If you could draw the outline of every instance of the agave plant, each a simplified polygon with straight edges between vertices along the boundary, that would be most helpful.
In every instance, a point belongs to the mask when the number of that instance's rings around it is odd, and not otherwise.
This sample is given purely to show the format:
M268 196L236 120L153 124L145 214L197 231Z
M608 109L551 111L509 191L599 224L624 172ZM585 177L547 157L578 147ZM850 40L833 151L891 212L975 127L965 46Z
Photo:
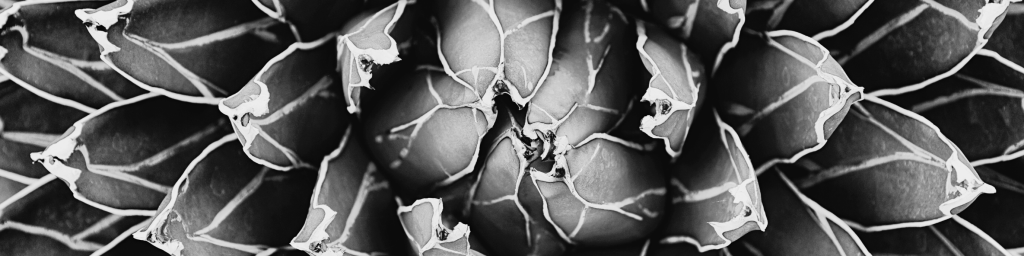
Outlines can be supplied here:
M1024 152L1024 5L1014 0L686 0L682 1L580 0L417 0L331 1L267 0L33 0L0 4L0 255L873 255L1024 255Z

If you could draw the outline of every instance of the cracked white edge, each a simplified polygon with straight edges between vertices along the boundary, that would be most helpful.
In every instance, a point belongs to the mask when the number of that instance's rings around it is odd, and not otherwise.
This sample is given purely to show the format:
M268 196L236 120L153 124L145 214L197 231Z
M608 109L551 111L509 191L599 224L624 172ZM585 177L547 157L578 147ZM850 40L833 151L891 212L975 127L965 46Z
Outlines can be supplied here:
M315 41L307 42L297 42L292 44L285 50L267 62L249 83L258 85L259 91L254 95L250 95L239 104L233 108L224 103L229 99L235 98L238 93L229 96L218 100L218 110L229 118L230 122L240 137L245 139L243 146L243 151L252 161L279 171L285 171L304 166L304 163L293 161L293 156L284 151L279 152L287 157L291 163L287 166L283 166L275 164L251 154L249 150L258 136L267 138L260 127L252 120L246 125L241 125L241 119L246 114L251 114L255 117L260 117L271 113L269 106L271 93L267 84L261 80L272 66L278 65L296 51L315 49L335 38L335 34L329 34ZM315 88L316 83L300 96L307 94L309 90ZM294 100L286 104L291 104ZM283 148L275 145L279 149ZM268 140L271 144L275 143Z
M831 222L847 233L855 243L863 255L872 255L857 235L848 223L823 207L799 191L792 181L783 173L780 170L776 169L777 174L785 184L788 189L797 196L804 206L810 209L821 218L822 217ZM830 233L832 227L823 227L828 229ZM828 223L819 223L822 224L830 224ZM844 248L836 248L839 249L846 249Z
M835 27L818 33L812 36L812 38L818 41L834 36L840 33L854 24L854 23L871 5L876 0L867 0L860 8L845 21L839 25Z
M25 185L29 185L39 181L39 179L22 175L14 172L8 171L0 168L0 178L11 180Z
M158 235L165 225L169 214L173 209L183 185L187 184L189 175L194 169L197 164L205 159L212 152L227 143L237 140L236 134L229 134L212 143L208 146L194 159L189 164L176 182L168 196L169 203L161 210L154 215L149 226L134 233L133 238L143 241L148 241L147 236L151 234ZM152 245L172 255L180 256L184 246L180 241L173 240L169 240L165 243L160 244L151 242Z
M52 181L56 180L57 178L55 175L49 174L40 178L36 181L23 188L14 194L10 197L0 203L0 216L4 215L7 207L22 199L29 194L33 193L41 187Z
M993 247L997 249L1005 256L1013 256L1010 252L997 242L990 236L985 232L968 221L959 216L953 215L952 219L966 229L970 231L976 235L981 238L986 242Z
M429 198L419 199L410 205L404 205L397 198L399 206L397 210L397 214L401 223L408 240L415 249L416 255L423 255L424 252L431 249L438 249L459 254L464 254L468 253L470 249L467 242L466 252L456 252L449 249L443 248L440 244L452 242L463 237L469 238L470 233L470 229L468 225L460 222L454 228L449 229L443 224L441 215L443 210L443 203L440 198ZM430 239L421 247L414 237L409 231L406 225L404 218L400 218L402 214L409 213L417 206L422 204L428 204L432 205L433 213L431 220L430 226L433 230L429 235ZM441 240L436 234L439 228L445 229L449 234L446 240Z
M121 242L131 235L144 227L149 225L153 219L149 218L135 225L124 231L107 244L90 254L90 256L103 256L107 252L115 247Z
M484 89L484 95L481 97L475 87L462 79L458 75L452 68L448 62L446 57L443 52L442 43L443 39L439 23L435 17L431 17L431 22L435 29L437 39L436 40L436 48L438 57L442 65L442 69L446 75L447 75L464 87L474 92L474 94L478 99L478 104L483 109L490 109L494 104L493 98L496 96L493 88L500 77L499 76L497 70L494 70L495 75ZM478 67L474 67L472 71L476 72ZM500 31L500 24L495 25L499 27L498 31ZM476 0L480 2L484 0ZM501 62L499 65L503 65Z
M45 237L55 241L75 251L94 251L100 249L104 245L97 243L73 238L56 230L22 223L16 221L8 220L0 224L0 231L7 230L14 230L32 235Z
M353 99L353 91L360 87L365 88L372 88L369 83L372 78L372 73L365 71L358 67L359 64L357 59L361 56L368 56L370 61L378 65L385 65L400 61L397 41L390 34L397 22L401 19L408 2L407 0L400 0L374 13L371 17L368 17L362 25L355 31L337 37L337 59L341 60L343 51L348 50L350 59L350 65L355 65L359 83L345 84L347 110L351 113L359 113L360 109ZM357 47L350 38L353 35L363 33L367 28L372 23L385 13L392 11L393 8L395 13L384 27L382 31L368 31L371 33L380 32L386 36L389 41L389 48L385 49L375 49L371 48L363 49ZM349 75L349 72L345 72L344 76Z
M870 225L864 225L854 221L846 219L842 219L848 226L855 230L862 232L868 233L884 231L907 228L920 228L927 227L946 220L950 218L955 215L948 215L935 219L923 221L909 222L904 222L893 224L869 226Z
M963 163L958 157L961 151L947 137L943 135L939 128L925 118L911 111L904 109L893 104L870 95L866 95L863 99L882 106L915 120L929 128L935 132L937 137L952 151L950 156L945 160L946 169L949 173L945 182L946 188L946 197L952 190L960 193L960 195L943 203L939 207L940 211L946 215L952 215L951 210L971 202L978 196L983 193L990 194L995 192L995 188L981 180L981 179L969 166L970 163ZM950 182L954 173L957 175L957 184L962 182L971 187L966 188L954 187L951 188Z
M663 124L674 114L678 111L687 110L692 111L698 101L699 93L699 88L694 80L693 71L689 64L688 51L687 47L683 43L678 43L681 50L681 59L685 70L683 75L691 91L692 103L687 103L674 98L681 96L672 91L672 96L661 90L653 88L656 80L661 79L671 91L672 83L667 80L662 73L661 67L657 63L644 48L648 41L648 37L646 33L645 22L638 20L636 22L636 31L638 35L638 39L636 43L636 47L640 55L652 76L648 83L648 88L641 98L641 101L645 101L651 103L655 103L660 100L671 103L670 111L666 114L661 114L660 110L656 110L654 115L645 115L641 121L640 130L652 138L664 141L666 152L674 159L682 153L682 145L677 149L672 149L672 143L668 135L662 136L654 134L654 129ZM688 135L689 125L684 128L686 133L682 139L685 140ZM652 41L656 48L662 45ZM686 119L690 120L690 115L687 115Z
M59 139L62 134L54 134L31 132L9 131L3 131L3 123L0 119L0 137L5 140L18 143L23 144L41 147L46 147Z
M330 162L338 158L343 151L348 149L349 141L351 135L352 127L348 125L338 147L329 154L323 158L319 166L317 182L314 187L313 193L310 200L311 209L319 209L324 211L323 220L315 226L308 239L304 241L299 241L298 234L290 240L290 245L310 254L317 255L317 254L309 250L311 244L320 241L328 239L329 235L325 230L333 221L337 213L326 204L319 203L319 196L321 192L329 170Z
M554 51L556 47L556 41L559 32L562 9L562 0L554 0L554 9L537 15L542 15L549 12L553 12L552 17L552 23L551 34L549 40L549 46L547 50L546 63L544 69L531 93L525 97L522 97L521 94L515 86L508 86L510 99L520 107L526 106L536 96L540 89L545 83L549 75L554 63ZM502 31L501 36L502 48L504 48L504 42L505 38L509 33ZM503 49L501 55L501 61L505 60L505 54ZM501 74L504 74L505 70L502 70ZM538 17L536 16L532 16L529 18Z
M981 49L977 52L977 56L983 56L995 59L995 60L1011 69L1020 73L1024 74L1024 67L1021 66L1021 64L1016 63L1004 57L999 53L995 51L987 49Z
M512 145L518 164L515 186L511 195L507 195L486 201L476 200L472 200L470 204L478 207L492 204L507 200L511 200L516 206L524 220L524 229L526 237L527 246L532 246L533 242L530 238L532 231L531 225L534 221L521 202L518 197L522 183L527 172L529 163L524 155L526 148L523 142L517 139L513 133L509 130L504 132L496 144L495 142L492 147L488 152L488 156L492 155L502 140L509 140ZM478 178L472 190L472 198L475 199L475 194L479 187L480 180L482 180L483 173L476 178ZM516 123L512 119L511 123Z
M897 95L917 90L953 75L961 69L987 44L988 40L984 38L985 34L992 28L992 24L996 18L1004 13L1009 5L1010 1L1005 0L998 3L988 3L979 10L980 14L976 21L979 27L974 48L959 62L952 68L944 72L920 82L895 88L889 88L877 90L867 94L874 96L884 96Z
M839 86L841 91L840 97L826 109L819 113L818 118L814 124L814 128L816 140L816 144L812 146L799 151L789 158L777 158L769 160L756 169L756 173L759 175L775 164L784 163L793 163L804 156L819 150L826 144L824 129L824 125L827 120L840 112L854 94L860 94L861 101L866 96L863 92L864 89L835 75L824 72L821 68L824 63L830 56L828 49L823 46L815 40L807 36L794 31L782 30L765 32L770 44L802 62L806 62L811 61L792 51L771 39L775 37L790 36L817 47L821 52L823 58L816 63L811 68L815 69L817 76L823 79L830 84L834 84Z
M756 175L754 172L753 165L738 135L733 128L723 121L716 110L712 110L719 128L719 132L722 139L723 146L731 153L732 151L728 149L730 145L726 136L730 137L737 148L750 172L748 180L741 180L738 185L730 181L725 183L733 186L726 189L720 189L711 196L706 196L702 201L727 192L734 197L734 203L740 203L750 207L752 211L757 210L748 217L738 216L726 222L721 223L717 222L708 222L714 229L716 234L725 242L720 244L701 244L699 240L691 236L685 235L668 236L660 241L661 244L671 244L683 242L693 245L701 252L725 248L734 242L734 241L725 238L724 233L735 230L750 222L754 222L761 231L765 230L768 224L766 214L763 206L757 209L747 190L746 186L756 181ZM683 186L677 180L673 178L673 183L677 186ZM737 172L736 179L743 177ZM730 158L734 157L730 154Z
M715 58L711 71L712 78L717 72L719 66L726 53L737 45L739 41L741 32L746 20L744 10L731 7L729 0L718 0L717 7L728 14L734 14L738 16L739 21L733 31L732 40L724 44L720 49Z

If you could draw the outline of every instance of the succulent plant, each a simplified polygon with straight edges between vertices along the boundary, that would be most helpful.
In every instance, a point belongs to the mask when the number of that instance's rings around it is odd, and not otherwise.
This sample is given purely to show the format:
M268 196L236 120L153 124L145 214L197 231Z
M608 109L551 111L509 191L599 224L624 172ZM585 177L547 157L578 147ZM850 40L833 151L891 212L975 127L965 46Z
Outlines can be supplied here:
M0 255L824 255L1024 255L1024 142L1024 4L1016 0L399 0L348 1L276 0L0 0L0 234Z

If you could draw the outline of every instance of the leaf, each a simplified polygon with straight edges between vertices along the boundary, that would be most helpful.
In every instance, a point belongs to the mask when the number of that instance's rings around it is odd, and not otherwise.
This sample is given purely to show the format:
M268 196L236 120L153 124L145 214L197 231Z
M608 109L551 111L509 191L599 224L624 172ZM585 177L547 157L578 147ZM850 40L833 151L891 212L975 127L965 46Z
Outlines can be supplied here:
M948 137L950 141L959 146L966 158L975 166L1013 159L1024 155L1024 90L1024 86L1016 88L1012 85L997 84L986 80L964 74L956 74L945 79L937 81L934 85L903 94L886 97L887 100L914 112L929 120ZM969 65L975 65L973 60Z
M981 78L987 81L1011 87L1020 90L1024 90L1024 55L1024 51L1017 46L1024 38L1024 3L1011 3L1007 8L1005 17L998 27L994 29L988 43L982 49L978 50L977 55L960 70L960 74L965 74L972 77Z
M39 162L51 173L67 183L76 198L92 206L115 214L134 216L153 216L154 211L192 159L199 155L205 146L230 132L226 118L219 114L213 106L181 102L153 93L149 93L107 105L76 122L57 140L41 152L31 153L32 160Z
M349 118L344 109L343 88L335 70L336 51L333 36L328 36L312 42L293 44L273 59L239 92L221 101L219 105L220 111L229 117L245 152L253 161L277 170L289 170L295 168L312 168L311 163L318 163L337 146L331 141L340 141Z
M438 31L437 50L440 56L444 72L461 84L476 91L485 104L490 104L495 92L508 94L517 105L524 106L536 96L553 69L553 62L557 36L562 8L560 0L497 1L483 2L444 0L433 4L433 21Z
M748 26L755 26L759 29L770 30L791 30L802 34L809 35L816 40L821 40L841 32L855 23L864 12L876 0L810 1L770 0L749 0L748 5Z
M110 243L116 243L124 232L130 231L136 225L146 220L146 217L119 216L104 211L75 200L66 186L52 175L47 175L0 204L0 245L0 255L89 255Z
M703 101L703 97L706 93L700 89L706 82L708 76L698 58L688 47L675 39L657 27L645 22L637 22L637 28L638 40L636 45L644 64L651 76L649 87L640 99L655 106L654 116L648 115L642 119L640 129L652 138L660 139L664 142L666 151L674 158L679 156L697 108Z
M795 184L810 197L849 222L858 230L876 231L908 227L922 227L938 222L960 212L982 193L994 193L995 189L981 180L958 148L940 132L938 128L923 117L869 95L866 100L855 105L825 146L820 150L807 156L791 166Z
M693 130L694 137L687 141L682 155L669 169L670 176L669 195L671 202L664 230L656 242L663 244L675 244L684 243L693 245L701 252L724 248L747 233L755 231L764 231L768 224L754 168L738 136L732 128L720 120L717 112L712 109L704 112Z
M479 255L470 246L469 238L470 230L468 225L459 222L454 228L448 228L442 223L441 216L443 205L440 199L434 198L417 199L413 204L407 206L403 205L399 207L397 213L407 236L408 240L414 248L414 255L430 256L435 255Z
M559 236L570 243L586 246L602 245L611 246L641 239L651 234L658 227L665 216L666 190L662 171L664 167L661 162L650 156L651 149L604 133L592 135L582 142L573 146L563 154L556 154L553 161L536 161L530 164L529 176L543 198L544 217L554 226Z
M110 1L82 1L60 0L58 1L40 1L18 2L0 13L0 26L3 33L0 37L0 73L26 89L50 101L86 112L91 112L106 104L142 94L144 91L123 78L109 66L101 61L99 46L91 40L87 30L81 26L81 21L75 18L73 13L76 9L100 7Z
M976 227L959 216L952 216L952 218L930 226L913 228L896 229L887 231L861 234L864 243L871 252L877 254L926 255L997 255L1012 256L1009 252Z
M305 218L315 178L315 173L310 170L303 170L292 172L277 172L248 160L233 135L228 135L209 145L188 167L175 184L169 196L157 211L152 224L132 236L137 239L146 241L172 255L266 255L282 250L295 250L286 245L299 231Z
M347 108L350 113L360 113L362 89L372 89L370 82L373 75L372 70L376 67L393 63L400 60L399 56L400 44L395 37L403 43L410 43L412 21L419 17L409 17L416 15L415 10L408 10L414 13L407 13L406 8L409 4L407 0L399 0L399 1L383 9L364 12L355 17L341 30L342 35L338 37L338 69L341 76Z
M15 186L23 187L36 182L40 178L49 174L43 166L34 164L30 157L30 153L42 150L60 138L61 134L76 121L87 114L81 110L49 101L10 81L0 83L0 177L5 183L0 189L10 192Z
M480 176L474 185L473 195L468 222L478 232L474 235L490 248L497 248L490 255L526 255L532 253L539 255L562 255L568 248L567 242L562 239L549 221L545 218L541 194L529 176L529 160L522 155L527 149L516 133L519 127L511 122L502 122L494 129L503 131L491 148L485 152L484 163L480 170Z
M529 106L523 133L533 139L551 140L547 142L568 146L578 144L592 134L609 132L620 124L629 110L634 97L639 96L639 90L629 85L642 83L642 73L630 70L641 66L636 57L635 39L629 22L617 7L597 0L567 6L560 22L560 29L555 46L556 56L550 73ZM591 31L604 31L600 33ZM558 151L565 149L552 149Z
M382 164L381 168L392 177L400 195L415 198L423 196L437 188L451 184L473 171L479 157L481 141L489 128L493 126L496 115L493 109L481 104L488 99L477 98L474 92L462 86L449 76L434 68L422 68L396 83L382 86L371 102L366 102L363 116L363 138L376 161Z
M378 254L401 255L407 250L400 241L403 239L400 223L393 213L398 209L390 184L369 157L360 142L351 134L353 128L349 128L337 149L327 156L320 165L317 182L314 189L305 223L300 231L291 241L291 245L314 255L369 255Z
M839 218L797 190L793 183L780 172L773 168L758 176L758 180L767 218L776 223L767 227L764 232L750 232L738 242L728 248L736 255L870 255L856 234Z
M812 39L792 31L772 31L759 36L764 38L748 37L726 57L722 64L723 72L716 74L711 84L717 84L717 108L723 120L737 131L749 153L753 164L760 170L779 162L791 162L823 146L836 127L846 115L850 105L861 98L862 88L849 81L842 69L828 54L829 51Z
M364 9L372 9L395 2L394 0L357 1L353 0L336 1L322 0L317 1L287 0L257 0L252 3L267 15L288 24L292 33L303 42L315 40L335 31Z
M285 25L264 14L248 0L207 1L201 0L119 0L97 9L82 9L75 12L102 50L100 58L117 72L144 89L162 94L178 100L196 103L215 104L223 97L237 92L266 62L279 53L294 40L287 32Z
M956 72L964 66L988 40L990 31L998 26L1009 1L960 0L922 0L918 1L875 1L863 12L857 22L831 37L822 40L855 83L864 86L865 91L877 96L898 94L919 89Z
M978 174L985 182L994 186L998 190L996 194L980 196L967 208L956 216L961 217L989 235L995 241L1009 250L1018 254L1024 251L1024 240L1020 235L1024 230L1024 210L1012 206L1024 203L1024 177L1019 173L1023 166L1021 160L1016 160L1011 163L976 167Z
M668 33L677 38L682 38L684 43L700 55L704 64L712 74L716 73L724 55L738 43L740 38L740 31L747 19L744 13L749 0L696 0L674 1L620 0L613 0L612 2L632 13L640 13L649 20L666 28Z

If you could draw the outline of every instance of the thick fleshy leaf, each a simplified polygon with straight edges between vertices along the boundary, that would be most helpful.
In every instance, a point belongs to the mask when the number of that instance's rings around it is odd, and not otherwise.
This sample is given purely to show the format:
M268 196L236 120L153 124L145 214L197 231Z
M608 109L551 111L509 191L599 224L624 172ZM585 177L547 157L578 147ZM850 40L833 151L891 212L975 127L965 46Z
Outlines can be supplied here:
M996 190L980 178L960 151L935 125L919 115L869 95L866 100L854 105L847 117L822 149L785 168L791 172L798 187L810 197L849 222L855 229L872 231L908 227L919 227L933 224L960 212L982 193L992 193Z
M415 13L405 12L409 4L407 0L399 0L398 2L379 10L364 12L354 18L340 31L344 34L338 37L338 62L337 67L341 75L341 82L345 87L343 91L349 113L356 113L360 112L362 90L373 88L370 83L373 69L378 66L390 64L399 60L399 48L401 43L409 44L411 23L416 20Z
M752 163L760 170L777 162L791 162L823 146L836 127L843 119L852 103L861 99L863 89L850 82L843 70L828 54L828 50L812 39L793 31L773 31L762 35L746 37L739 46L728 54L722 64L723 71L716 74L712 83L718 86L716 90L717 107L725 122L735 128L751 156Z
M927 227L908 228L859 234L868 250L877 255L930 255L943 256L966 255L991 255L1014 256L982 231L959 216L952 216L952 218Z
M999 25L1001 17L1010 1L964 0L903 0L899 1L875 1L864 10L857 22L831 37L822 40L822 44L828 47L852 80L865 88L866 92L879 96L897 94L918 89L953 74L966 64L987 41L992 29ZM802 23L807 21L797 20Z
M285 251L293 250L288 244L302 226L316 177L312 169L292 172L277 172L248 160L233 135L228 135L209 145L187 168L182 176L174 185L169 196L157 211L152 224L134 234L134 238L147 241L166 252L176 256L187 255L266 255L280 250Z
M288 24L294 36L302 41L313 41L337 30L364 9L374 9L394 2L394 0L313 0L253 0L252 3L267 15Z
M30 255L51 256L90 255L111 243L116 243L124 238L121 234L131 231L138 224L146 220L146 217L118 216L90 206L76 200L66 186L53 175L43 177L14 196L0 203L0 255Z
M140 87L180 100L198 103L215 104L223 97L237 92L259 71L263 64L282 51L294 40L284 24L267 16L247 0L224 0L218 1L196 0L119 0L97 9L83 9L75 11L75 15L85 24L89 32L102 49L100 58L116 71Z
M314 255L368 255L379 254L400 255L406 252L402 229L398 220L394 214L398 207L391 191L390 184L372 162L359 141L349 128L339 147L321 162L317 182L314 189L306 221L299 233L292 239L291 245Z
M145 91L134 85L100 60L100 48L91 38L87 29L81 26L81 21L74 17L74 11L83 8L96 8L104 5L110 1L80 1L63 0L59 1L43 1L19 2L0 13L0 26L3 32L0 36L0 73L34 93L54 102L88 112L92 111L108 103L136 96Z
M311 163L318 163L337 146L334 141L340 141L349 120L343 97L343 87L335 71L336 57L335 40L333 36L327 36L313 42L292 44L284 52L270 60L258 74L239 92L221 101L219 105L220 111L229 117L245 152L253 161L277 170L287 170L299 167L312 169Z
M408 240L412 246L414 255L429 256L440 255L481 255L471 248L469 240L470 232L469 226L463 223L459 223L452 228L446 227L442 220L443 205L441 200L437 198L418 199L411 205L399 207L397 213Z
M17 192L14 187L23 187L36 182L40 178L48 174L43 166L34 164L30 157L30 153L40 151L54 142L76 121L84 117L86 113L75 108L55 103L38 96L10 81L0 83L0 176L4 185L0 185L0 190L8 192Z
M1011 251L1015 251L1019 254L1024 252L1024 209L1015 206L1024 204L1024 173L1020 172L1024 169L1024 160L1017 159L1014 163L981 166L976 169L980 177L987 183L995 186L999 193L980 196L966 209L957 215L972 223L990 236L998 243Z
M362 118L364 128L363 135L372 155L393 180L399 193L404 196L415 198L423 196L439 187L450 184L472 172L478 160L481 142L488 129L493 126L496 114L492 108L483 103L490 100L478 98L475 92L462 85L435 67L419 68L419 70L396 83L382 86L375 93L372 102L365 102L366 108Z
M767 216L774 224L768 227L764 232L750 232L740 240L728 248L736 255L764 255L768 256L801 255L870 255L856 234L839 218L798 191L791 181L780 172L773 168L758 176L758 180L762 194L762 198Z
M637 28L638 40L636 45L644 64L651 76L649 87L640 100L647 102L655 106L655 112L653 116L646 116L642 119L640 129L649 136L656 139L661 139L665 145L665 150L674 158L680 154L698 105L703 101L704 90L700 90L706 82L709 76L695 54L685 45L673 38L658 27L645 22L637 22Z
M1024 89L1024 85L1004 85L964 74L955 74L930 86L914 91L892 96L885 99L914 112L932 122L955 144L961 149L968 160L975 166L1017 158L1024 155ZM973 61L967 65L973 65L977 62Z
M529 175L543 198L544 215L563 239L574 244L611 246L642 239L659 227L665 215L667 193L662 172L662 161L651 156L651 149L604 133L590 135L579 144L571 145L565 153L556 153L554 161L536 161L530 164Z
M712 74L716 73L724 55L736 45L740 37L740 32L746 21L744 11L747 7L747 0L692 0L670 1L626 0L611 0L616 4L631 12L643 13L657 24L667 28L669 33L677 38L682 38L686 45L693 47L694 51L701 55L704 64Z
M979 78L995 83L1015 88L1019 90L1024 90L1024 50L1020 46L1020 42L1024 41L1024 3L1011 3L1007 8L1005 17L998 27L994 30L988 42L967 65L961 69L960 73Z
M716 110L702 111L701 117L693 130L693 137L687 141L683 155L670 167L669 194L671 201L667 222L658 242L664 244L687 243L697 247L700 252L724 248L745 234L754 231L764 231L768 223L762 203L754 168L738 136L732 128L720 120Z
M33 160L39 162L49 171L68 184L76 198L92 206L120 215L151 216L177 179L193 159L200 154L205 146L231 132L224 117L213 106L181 102L153 93L149 93L129 99L109 104L76 122L57 140L43 151L31 154Z
M474 89L485 103L490 101L495 92L508 93L514 102L522 107L538 94L539 87L545 84L553 67L557 31L562 28L559 24L562 6L562 0L505 0L491 1L441 0L434 3L433 9L435 26L438 30L437 48L446 74L453 77L458 83Z
M861 15L875 0L803 0L799 1L789 0L748 0L748 27L755 27L755 29L774 30L791 30L810 36L816 40L821 40L841 32L853 24Z
M535 185L531 180L528 173L529 160L520 154L526 147L516 134L518 127L511 122L500 122L496 128L504 131L490 150L486 152L485 164L480 171L480 177L476 183L470 210L469 223L477 232L474 237L480 238L487 247L495 249L491 255L526 255L532 253L536 255L561 255L568 249L567 242L562 240L553 227L544 217L542 199Z
M556 56L550 73L529 106L523 133L530 138L543 140L557 152L567 150L568 146L579 144L592 134L609 132L620 124L625 117L640 89L630 85L642 83L644 77L635 69L642 65L637 57L636 40L629 22L617 7L598 1L588 1L567 6L563 14L555 46ZM605 33L592 32L599 28Z

